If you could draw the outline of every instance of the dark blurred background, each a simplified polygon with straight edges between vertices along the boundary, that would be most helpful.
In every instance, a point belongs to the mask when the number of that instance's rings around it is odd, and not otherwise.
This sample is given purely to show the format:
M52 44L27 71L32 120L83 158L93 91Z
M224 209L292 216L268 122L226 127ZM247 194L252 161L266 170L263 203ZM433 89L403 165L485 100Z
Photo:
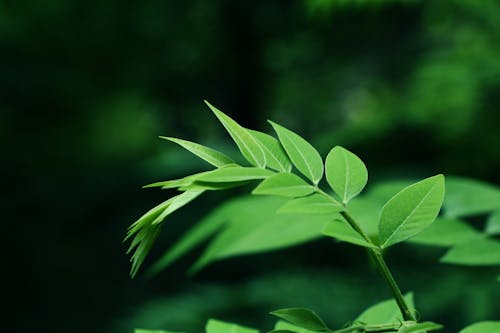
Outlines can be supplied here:
M221 126L201 101L207 99L247 127L269 131L268 118L295 130L314 143L323 156L337 143L350 148L366 161L373 181L390 178L427 176L434 172L471 177L500 184L500 2L492 0L412 1L341 0L263 1L198 0L184 1L116 1L8 0L0 2L0 128L3 150L2 166L5 192L3 215L6 264L4 272L5 299L9 312L6 323L14 323L17 332L132 332L134 327L199 331L208 316L269 329L273 321L266 313L280 306L311 306L336 325L343 325L368 305L390 296L380 278L368 268L364 253L345 244L332 248L330 242L320 241L276 253L237 258L217 263L191 278L184 273L196 253L151 280L140 276L132 281L128 276L130 265L122 242L127 226L166 195L162 192L139 189L144 183L174 178L206 167L174 145L157 139L158 135L177 136L213 146L229 153L235 150ZM403 245L389 258L404 289L414 288L420 311L429 319L448 321L452 332L470 322L491 315L491 287L477 276L483 270L438 265L439 250ZM189 225L236 192L211 194L171 218L150 258L157 258Z

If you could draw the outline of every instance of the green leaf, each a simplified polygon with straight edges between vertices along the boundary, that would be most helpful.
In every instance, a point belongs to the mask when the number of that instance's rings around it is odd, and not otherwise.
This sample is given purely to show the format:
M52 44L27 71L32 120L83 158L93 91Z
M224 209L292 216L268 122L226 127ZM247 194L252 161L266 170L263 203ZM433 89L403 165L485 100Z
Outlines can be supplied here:
M184 333L182 332L177 332L161 330L154 330L140 329L136 329L135 328L134 333Z
M395 323L403 321L402 315L396 302L394 299L389 299L376 304L370 307L363 312L355 321L360 322L371 325L377 325L391 323ZM404 298L412 311L414 311L413 293L408 293Z
M438 214L442 204L444 195L444 175L438 175L426 179L405 188L389 200L382 209L379 225L379 234L381 247L385 248L414 236L430 225L434 220Z
M318 194L313 194L308 196L300 198L293 199L286 202L283 206L278 209L278 213L306 214L329 214L334 215L343 210L344 209L341 205L336 203L322 195Z
M353 244L369 248L373 248L378 249L378 247L368 242L357 232L349 225L345 222L340 220L337 220L330 222L323 228L322 233L327 236L335 238L341 241L344 241Z
M430 331L442 329L443 327L442 325L431 322L420 322L422 323L417 323L413 324L410 326L404 326L404 322L402 327L398 330L398 333L424 333Z
M285 321L280 320L276 322L275 327L275 331L290 331L296 333L313 333L315 332L298 326L297 326Z
M155 242L159 234L161 229L161 225L147 225L138 230L126 254L128 254L135 249L135 250L131 258L132 265L130 275L133 279L138 271Z
M500 333L500 321L482 321L484 322L479 322L471 325L461 330L459 333Z
M316 185L319 183L323 175L323 163L320 155L316 149L308 142L299 135L284 127L270 121L270 122L277 134L282 145L296 168Z
M272 171L264 169L253 167L248 167L232 166L213 170L200 176L196 178L196 181L205 182L235 182L262 179L266 178L274 174Z
M255 130L247 129L259 142L263 150L266 157L266 161L268 166L273 169L277 171L290 172L292 168L292 165L289 159L278 140L270 135Z
M464 222L456 219L446 218L441 218L437 217L434 223L417 235L409 239L410 242L425 245L449 247L462 242L469 240L478 236L480 234L476 230Z
M213 106L209 102L205 101L207 105L213 112L225 128L237 145L243 156L253 165L260 168L264 168L266 165L266 156L258 140L245 128L239 125L239 124L224 113Z
M278 173L264 180L253 190L252 194L263 195L274 195L286 197L300 197L308 195L314 192L315 188L307 183L297 175L289 173Z
M451 248L440 260L442 262L451 264L455 264L477 266L500 265L500 241L483 237L477 237L475 238L458 244Z
M480 181L464 178L450 177L447 181L447 194L444 203L444 212L446 216L453 217L461 217L482 214L490 212L500 208L500 188Z
M487 234L494 235L500 234L500 209L498 209L489 216L487 221L486 224L485 231Z
M351 199L360 193L366 185L368 178L368 172L365 165L356 155L344 148L336 145L327 156L325 166L326 177L329 184L341 199L344 204L348 203Z
M269 314L271 314L287 321L294 325L314 331L324 331L328 330L328 328L320 317L313 311L309 309L303 308L287 308L274 311Z
M195 272L214 261L230 257L270 251L296 245L322 237L321 232L323 225L331 218L323 215L284 215L276 213L277 208L284 204L284 199L270 196L252 196L253 200L247 200L247 205L234 215L229 217L230 221L226 226L212 241L190 271Z
M229 164L234 163L231 159L224 154L213 149L199 144L197 143L181 139L170 137L160 136L160 138L173 142L179 145L212 165L216 167L220 167Z
M162 222L166 217L187 204L196 198L204 192L204 190L189 190L178 195L167 200L168 204L165 208L151 223L154 224L158 224Z
M287 330L279 329L278 330L274 330L267 332L270 333L298 333L295 331Z
M206 333L260 333L257 329L250 328L235 324L221 321L214 319L210 319L207 323L205 327Z

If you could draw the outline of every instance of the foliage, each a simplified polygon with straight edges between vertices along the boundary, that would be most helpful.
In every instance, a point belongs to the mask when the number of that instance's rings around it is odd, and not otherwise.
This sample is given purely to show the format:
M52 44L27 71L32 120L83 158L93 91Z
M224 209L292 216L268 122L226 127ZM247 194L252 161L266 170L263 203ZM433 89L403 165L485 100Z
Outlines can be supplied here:
M365 223L358 222L350 202L361 193L368 180L368 173L364 164L356 155L341 146L334 147L327 156L325 164L315 148L298 134L271 121L279 140L257 131L247 129L207 102L209 107L226 129L247 161L254 166L242 166L214 150L185 140L168 138L216 167L212 170L192 175L176 181L159 182L149 186L168 188L177 187L181 193L152 209L130 227L127 238L134 237L129 251L135 251L132 257L132 277L136 274L167 216L208 190L216 190L245 185L252 181L261 181L251 194L265 196L244 198L225 205L201 222L172 248L153 268L156 272L217 231L217 235L190 271L196 271L217 259L287 247L322 236L330 237L366 248L375 265L379 268L393 294L394 301L387 301L368 309L348 327L332 330L311 310L303 308L286 308L271 313L289 322L293 327L275 327L274 332L316 331L321 332L424 332L440 329L441 325L430 322L417 322L416 313L411 296L403 297L399 288L384 260L383 251L398 243L412 239L425 244L452 247L440 260L444 262L468 265L498 265L500 242L484 233L475 231L456 218L469 214L499 209L500 203L494 200L499 194L498 189L466 180L452 180L452 198L445 201L444 210L448 218L437 218L444 200L445 188L443 175L436 175L404 187L387 199L388 193L386 184L368 193L364 199L373 203L386 202L381 208L379 221L369 229L371 234L364 232ZM212 320L207 323L207 333L218 331L244 332L252 330L235 325ZM334 193L329 193L318 187L324 175ZM470 194L469 189L483 200L470 201L461 196ZM490 231L496 220L494 215L486 229ZM290 170L290 165L300 172L306 179ZM437 237L446 229L447 240ZM372 222L378 211L374 210L370 212ZM460 207L471 204L468 211ZM397 312L392 309L395 300ZM268 159L272 161L273 166L268 165Z

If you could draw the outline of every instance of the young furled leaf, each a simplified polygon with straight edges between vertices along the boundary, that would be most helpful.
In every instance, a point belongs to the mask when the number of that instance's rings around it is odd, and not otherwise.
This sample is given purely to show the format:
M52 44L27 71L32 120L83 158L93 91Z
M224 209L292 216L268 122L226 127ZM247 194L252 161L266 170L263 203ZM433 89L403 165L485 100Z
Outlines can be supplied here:
M443 326L442 325L431 322L412 323L411 325L405 326L405 322L404 321L402 326L398 331L398 333L425 333L429 331L438 330L443 328Z
M323 163L320 155L316 149L308 142L300 136L292 131L271 121L270 122L277 134L281 143L295 167L316 185L319 183L323 175Z
M231 159L224 154L213 149L194 142L189 141L181 139L170 137L160 136L160 138L176 143L190 152L216 167L220 167L228 164L235 163Z
M494 235L500 234L500 209L498 209L489 216L487 221L486 224L485 231L487 234Z
M482 321L484 322L479 322L471 325L461 330L459 333L500 333L500 321Z
M224 113L213 106L209 102L205 101L207 105L213 112L236 143L243 156L253 165L260 168L264 168L266 165L266 157L259 141L245 128L241 126L235 121Z
M357 232L349 225L345 222L340 220L336 220L331 222L330 222L323 228L322 233L327 236L335 238L341 241L344 241L353 244L365 247L370 248L378 249L378 247L372 244L367 241Z
M248 129L249 132L259 141L264 152L266 157L266 162L269 168L279 171L286 172L290 172L292 168L292 165L289 159L278 140L271 136L265 133L259 131Z
M210 319L207 323L205 327L206 333L259 333L259 331L255 329L231 323L221 321L214 319Z
M500 241L484 237L479 236L465 242L457 244L448 251L440 260L442 262L452 264L479 266L500 265Z
M329 153L326 158L325 167L326 178L329 184L341 199L344 204L348 203L351 199L360 193L367 183L368 177L368 173L365 165L356 155L344 148L336 145Z
M396 243L401 242L417 234L430 225L434 220L438 214L442 204L444 195L444 175L438 175L426 179L407 187L398 193L387 202L382 209L379 225L379 232L380 244L383 249Z
M283 206L278 209L278 213L308 214L328 214L335 215L345 209L338 203L336 203L322 195L316 193L311 195L304 197L293 199L286 202Z
M234 182L251 180L262 179L266 178L274 174L272 171L264 169L253 167L245 167L236 166L232 167L227 167L213 170L200 176L196 178L197 181L206 182Z
M320 317L313 311L309 309L303 308L287 308L274 311L269 314L271 314L287 321L295 325L309 330L316 331L328 331L329 329Z
M286 197L300 197L308 195L315 192L315 188L306 182L298 176L294 174L288 173L279 173L269 177L264 180L253 190L252 194L265 195L274 195Z

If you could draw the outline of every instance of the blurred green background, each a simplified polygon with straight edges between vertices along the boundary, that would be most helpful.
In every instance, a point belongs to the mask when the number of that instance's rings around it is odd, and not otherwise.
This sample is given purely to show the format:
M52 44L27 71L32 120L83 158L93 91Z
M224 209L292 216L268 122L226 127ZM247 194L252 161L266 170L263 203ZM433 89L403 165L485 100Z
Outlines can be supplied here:
M491 0L413 1L352 0L242 1L218 0L206 1L28 0L0 2L0 131L3 141L3 171L6 197L3 215L6 244L5 300L10 312L7 320L14 323L18 332L131 332L135 326L199 332L208 316L268 329L273 321L266 313L282 306L311 306L334 325L343 325L368 305L390 296L380 278L370 268L362 250L320 241L289 250L222 261L189 278L184 274L196 253L151 280L128 278L129 264L122 241L128 225L169 193L139 189L145 183L179 177L206 166L175 146L157 139L158 135L176 136L207 144L229 153L235 150L225 132L201 101L207 99L247 127L269 131L268 118L295 130L312 142L324 156L334 144L345 145L365 160L373 180L407 177L424 177L436 172L466 176L500 185L500 2ZM490 297L499 291L488 282L492 272L437 264L438 250L403 245L389 259L404 289L414 289L419 309L426 318L451 323L450 333L472 321L498 316ZM222 201L239 193L235 191L211 194L171 218L150 258L156 258L188 227Z

